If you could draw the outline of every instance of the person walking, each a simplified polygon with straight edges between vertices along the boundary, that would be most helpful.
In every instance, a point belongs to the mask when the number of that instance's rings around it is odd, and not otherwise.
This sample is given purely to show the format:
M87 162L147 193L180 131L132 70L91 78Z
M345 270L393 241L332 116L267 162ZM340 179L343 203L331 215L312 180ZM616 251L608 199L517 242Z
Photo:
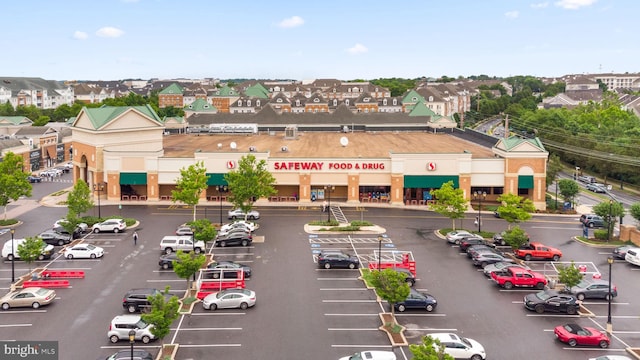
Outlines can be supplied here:
M322 206L322 212L326 212L327 210L327 201L323 201Z
M136 233L134 230L133 237L134 246L137 245L138 237L137 231Z

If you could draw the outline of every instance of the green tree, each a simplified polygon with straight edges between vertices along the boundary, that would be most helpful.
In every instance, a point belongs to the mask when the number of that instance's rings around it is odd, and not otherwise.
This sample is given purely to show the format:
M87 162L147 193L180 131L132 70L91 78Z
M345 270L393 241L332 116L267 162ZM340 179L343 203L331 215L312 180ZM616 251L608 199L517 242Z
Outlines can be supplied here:
M31 197L32 190L32 186L28 180L29 173L25 172L23 169L24 166L22 157L11 152L7 152L0 164L0 206L4 206L4 220L7 221L7 205L13 201L17 201L22 196Z
M505 243L510 246L514 249L516 249L526 244L530 240L526 232L517 225L513 227L504 231L502 235Z
M74 186L72 190L68 194L67 201L67 205L69 212L74 214L79 215L87 211L93 207L94 203L91 197L91 193L90 189L88 185L85 181L78 181Z
M398 302L404 301L408 296L410 292L410 287L406 280L406 274L396 271L390 267L381 271L373 270L368 273L368 279L375 289L376 292L380 298L388 302L391 307L392 315L395 311L395 304Z
M607 231L609 232L609 240L612 236L613 230L618 218L625 216L625 210L622 204L616 201L610 200L601 202L592 207L592 211L597 215L603 218L607 227Z
M196 254L192 251L188 252L181 251L183 250L178 250L176 254L177 259L173 261L173 267L174 271L178 277L183 278L187 280L188 289L192 288L191 287L190 278L196 274L202 267L206 263L206 258L204 254Z
M440 189L431 190L430 193L436 201L430 206L432 210L442 215L452 219L452 227L455 231L455 220L458 219L463 218L467 209L468 202L464 197L463 189L455 189L454 186L453 181L449 181L441 185Z
M271 196L277 193L274 187L275 179L271 173L267 170L267 164L265 159L258 161L254 155L249 154L241 158L238 162L238 168L225 174L224 178L228 185L231 192L229 200L235 207L240 209L246 214L252 209L255 199Z
M632 204L629 210L629 214L638 222L640 222L640 203L635 203L633 204Z
M192 207L193 209L193 221L196 221L196 207L200 200L200 196L207 188L208 175L206 175L206 169L203 162L199 161L194 164L180 170L180 176L176 181L176 185L175 190L172 190L172 198L174 203L179 201Z
M150 303L150 312L141 314L142 320L154 326L150 330L152 334L161 340L161 344L164 344L164 337L169 334L171 325L179 316L179 309L180 305L177 296L165 297L169 292L170 287L168 285L163 292L157 293L147 298Z
M39 237L27 237L24 241L17 246L16 252L19 258L29 265L29 271L31 271L31 263L38 259L42 256L43 249L46 245L43 240Z
M547 165L546 182L547 188L555 181L557 181L558 174L563 170L563 167L560 159L557 154L552 154L549 158Z
M188 223L194 232L194 236L195 240L202 241L206 243L212 240L216 237L217 232L215 228L211 222L207 219L199 219Z
M33 122L33 126L44 126L49 123L50 119L50 117L48 116L41 115Z
M422 344L410 344L409 349L413 355L413 360L454 360L453 357L445 353L445 346L437 339L433 339L431 336L427 335L422 338Z
M531 212L536 211L533 203L530 199L526 199L514 194L508 193L510 194L504 194L496 199L501 202L501 206L498 207L497 211L500 217L509 223L509 228L511 228L512 224L529 220L531 217Z
M580 193L580 189L576 181L569 179L562 179L558 181L558 188L561 195L564 200L573 203L576 197Z
M567 266L560 264L557 265L558 277L559 282L565 284L567 290L571 290L572 287L578 285L583 278L583 274L575 265L574 261L571 261L571 264Z

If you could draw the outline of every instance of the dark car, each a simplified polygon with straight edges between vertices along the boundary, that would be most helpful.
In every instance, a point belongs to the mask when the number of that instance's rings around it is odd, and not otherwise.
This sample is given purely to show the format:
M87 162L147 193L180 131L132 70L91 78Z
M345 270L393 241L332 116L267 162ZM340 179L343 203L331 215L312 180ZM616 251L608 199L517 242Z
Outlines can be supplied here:
M359 267L360 263L358 257L347 254L341 251L322 251L318 256L317 260L318 266L323 268L328 269L335 267L344 268L354 269Z
M72 240L70 235L57 232L53 230L47 230L38 235L44 242L48 244L62 246L66 244L69 244Z
M416 290L411 289L409 294L407 298L403 301L394 304L395 309L400 312L403 312L408 309L420 309L425 310L429 312L433 311L437 305L437 301L434 297L429 294L420 292Z
M174 251L172 253L161 256L159 262L159 266L163 269L167 270L168 269L172 269L173 267L173 261L174 261L178 260L177 255Z
M513 260L503 255L492 252L486 251L479 251L472 257L472 261L475 266L478 266L483 268L488 265L500 262L513 262Z
M132 313L150 310L150 304L147 298L162 292L154 288L137 288L135 289L131 289L124 294L122 307L130 313Z
M551 312L562 312L571 315L575 315L579 308L579 303L576 297L572 294L560 293L554 290L546 290L535 293L526 295L524 298L524 306L528 309L538 313Z
M131 349L123 349L105 358L105 360L153 360L154 356L146 350L134 349L133 352L133 359L131 356Z
M231 233L226 236L223 236L215 239L214 246L224 247L229 246L247 246L251 244L253 240L251 234L247 233Z
M237 271L242 271L244 274L244 278L250 278L252 272L251 267L238 263L231 261L220 261L209 264L208 269L215 270L225 270L225 277L231 277L230 276L237 277ZM220 277L222 271L211 271L211 277L216 279Z
M636 246L629 245L625 245L623 246L617 247L614 249L613 249L612 253L615 258L624 260L625 259L627 250L634 248Z
M611 292L609 292L609 282L605 280L599 279L583 279L579 284L571 287L569 292L576 296L578 300L583 300L586 298L598 298L602 299L609 300L609 297L616 297L618 294L616 285L611 284Z
M466 252L467 248L473 245L484 245L491 246L493 245L481 237L477 237L473 236L475 237L468 237L461 240L459 244L460 248L461 251Z
M479 252L490 252L498 254L500 254L500 252L495 249L494 248L487 245L483 245L480 244L476 245L472 245L467 248L466 252L469 259L472 259L475 254Z
M30 183L38 183L42 182L42 177L35 175L31 175L27 177L27 178Z
M74 230L73 234L69 234L69 233L64 227L60 226L57 226L52 229L52 231L65 235L70 236L73 238L71 239L76 239L81 238L84 232L82 228L78 225Z
M414 286L416 281L416 277L414 275L409 269L396 267L394 270L405 275L405 280L410 287Z

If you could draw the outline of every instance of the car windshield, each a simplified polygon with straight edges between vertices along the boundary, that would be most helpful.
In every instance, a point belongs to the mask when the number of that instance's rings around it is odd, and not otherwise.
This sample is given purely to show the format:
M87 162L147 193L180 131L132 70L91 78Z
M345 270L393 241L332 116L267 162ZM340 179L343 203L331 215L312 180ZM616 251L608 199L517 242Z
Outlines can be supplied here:
M545 300L549 299L551 296L550 294L544 291L542 291L535 294L537 298L544 301Z
M143 329L147 327L148 325L147 323L142 320L140 320L136 323L135 327L139 329Z

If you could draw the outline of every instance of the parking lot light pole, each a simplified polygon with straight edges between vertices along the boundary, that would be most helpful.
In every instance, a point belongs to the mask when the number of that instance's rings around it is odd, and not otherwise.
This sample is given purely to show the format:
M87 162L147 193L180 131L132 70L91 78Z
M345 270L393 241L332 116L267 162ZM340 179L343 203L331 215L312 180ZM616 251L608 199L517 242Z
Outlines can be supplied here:
M98 193L98 218L101 219L101 202L100 204L101 198L101 192L105 191L104 190L104 183L98 183L93 185L93 190Z
M607 240L610 241L611 241L612 234L613 230L612 221L612 208L613 200L610 199L609 204L608 224L607 225L608 229L607 236Z
M222 227L223 220L222 201L222 192L225 191L226 191L226 186L216 186L216 189L218 192L219 197L220 201L219 207L220 215L220 227Z
M132 330L129 331L129 338L131 355L131 359L134 359L134 347L135 337L136 331L132 329Z
M14 248L14 239L15 229L11 227L10 231L11 235L11 275L12 273L11 281L12 285L15 281L15 267L14 263L15 259Z
M612 288L612 265L614 262L614 258L610 256L607 260L609 267L609 273L608 296L608 311L606 328L606 332L610 335L612 335L612 327L611 310L612 292L611 294Z
M479 201L478 210L478 215L477 219L478 225L478 232L481 233L481 222L482 224L481 214L482 200L486 198L486 192L482 191L483 192L477 191L473 193L474 198L475 198Z
M380 273L381 267L381 245L383 240L383 236L381 235L379 235L378 238L379 245L378 254L378 266L377 268Z
M331 193L335 188L335 187L331 185L328 185L324 187L324 188L328 194L328 209L327 207L328 218L327 222L329 223L330 222L331 212Z

